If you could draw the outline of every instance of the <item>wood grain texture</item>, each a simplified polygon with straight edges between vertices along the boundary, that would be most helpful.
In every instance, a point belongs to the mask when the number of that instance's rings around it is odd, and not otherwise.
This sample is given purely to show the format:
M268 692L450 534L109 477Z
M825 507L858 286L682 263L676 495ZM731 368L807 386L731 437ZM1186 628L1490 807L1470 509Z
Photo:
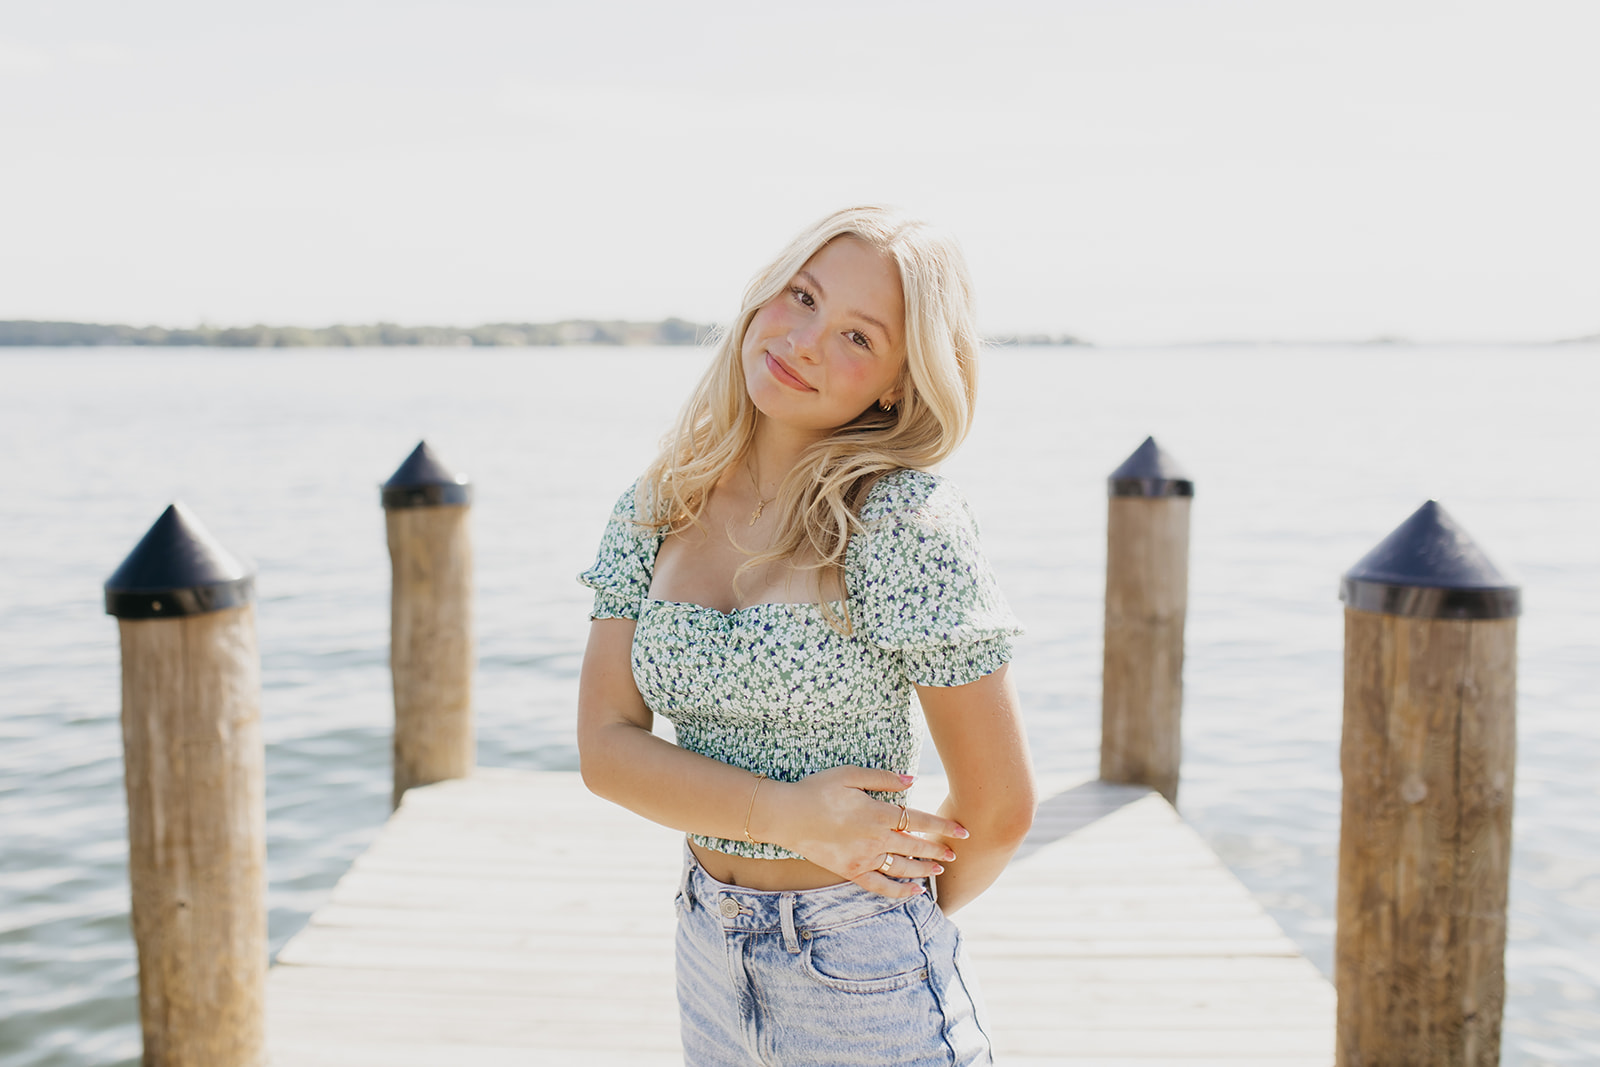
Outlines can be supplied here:
M474 650L472 611L473 566L469 524L470 508L461 506L386 509L386 528L392 567L391 662L395 706L393 803L397 806L407 788L469 775L476 761L472 705Z
M416 789L303 930L283 949L269 979L269 1033L276 1064L361 1067L413 1064L680 1064L673 979L673 909L682 837L590 795L575 774L479 769L469 778ZM987 997L998 1063L1327 1067L1333 1060L1334 992L1170 805L1147 790L1085 782L1052 795L1058 824L1040 824L1041 843L958 917L973 973ZM913 791L913 805L935 808L943 795L940 781L925 776Z
M264 752L260 731L260 674L253 605L180 619L119 621L122 651L123 729L129 821L132 922L139 960L140 1013L147 1067L254 1067L265 1062L264 997L267 959L265 877Z
M1181 755L1182 672L1187 601L1190 497L1149 498L1113 497L1109 500L1102 715L1101 778L1108 782L1148 785L1176 803Z
M1403 1063L1425 1066L1498 1065L1504 989L1504 959L1515 749L1516 620L1441 620L1397 617L1347 609L1344 722L1341 755L1343 786L1336 948L1339 1067Z

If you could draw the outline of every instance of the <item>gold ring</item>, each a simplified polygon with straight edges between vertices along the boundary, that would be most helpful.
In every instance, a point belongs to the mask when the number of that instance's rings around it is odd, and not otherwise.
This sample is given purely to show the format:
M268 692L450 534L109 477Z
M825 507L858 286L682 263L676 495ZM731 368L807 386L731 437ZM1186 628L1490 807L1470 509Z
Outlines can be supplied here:
M900 808L900 817L895 830L897 832L904 832L907 828L909 821L909 814L906 805L902 803L897 806Z
M886 853L885 859L879 867L880 872L888 873L892 869L895 857L894 854Z

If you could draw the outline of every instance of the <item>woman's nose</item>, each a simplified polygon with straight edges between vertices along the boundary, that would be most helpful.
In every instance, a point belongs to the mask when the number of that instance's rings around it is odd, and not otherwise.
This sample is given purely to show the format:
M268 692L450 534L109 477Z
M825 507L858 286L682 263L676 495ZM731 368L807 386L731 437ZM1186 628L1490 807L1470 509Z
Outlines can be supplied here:
M806 322L795 326L789 333L789 340L792 351L798 356L811 360L817 357L821 340L822 328L814 322Z

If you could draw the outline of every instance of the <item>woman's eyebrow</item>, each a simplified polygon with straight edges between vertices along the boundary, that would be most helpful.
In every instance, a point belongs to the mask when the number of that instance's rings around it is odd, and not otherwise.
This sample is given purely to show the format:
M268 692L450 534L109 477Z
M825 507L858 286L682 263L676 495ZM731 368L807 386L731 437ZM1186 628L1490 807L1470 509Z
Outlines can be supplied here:
M893 341L892 334L886 325L876 318L858 310L851 310L851 314L878 328L883 334L886 340ZM826 291L817 279L807 270L801 269L797 276L804 279L822 297L826 298Z
M881 331L885 339L891 342L893 339L887 326L879 320L871 316L859 311L851 311L855 316L876 327Z
M815 277L808 270L802 269L798 272L798 277L805 279L817 292L819 295L826 296L825 289Z

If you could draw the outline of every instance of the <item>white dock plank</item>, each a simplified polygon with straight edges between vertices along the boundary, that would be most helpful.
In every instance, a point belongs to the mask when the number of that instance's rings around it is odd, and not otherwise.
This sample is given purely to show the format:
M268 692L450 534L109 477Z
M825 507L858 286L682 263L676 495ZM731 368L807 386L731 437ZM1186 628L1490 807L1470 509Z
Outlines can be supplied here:
M672 907L682 839L588 794L575 774L482 770L472 778L411 791L400 810L301 933L284 948L269 978L268 1036L276 1067L495 1067L536 1062L654 1067L681 1063L672 980ZM972 964L984 988L999 1062L1017 1067L1222 1067L1326 1067L1333 1062L1333 991L1190 827L1159 796L1128 787L1062 783L1042 809L1029 843L1000 883L958 916ZM937 803L938 782L919 782L919 806Z

